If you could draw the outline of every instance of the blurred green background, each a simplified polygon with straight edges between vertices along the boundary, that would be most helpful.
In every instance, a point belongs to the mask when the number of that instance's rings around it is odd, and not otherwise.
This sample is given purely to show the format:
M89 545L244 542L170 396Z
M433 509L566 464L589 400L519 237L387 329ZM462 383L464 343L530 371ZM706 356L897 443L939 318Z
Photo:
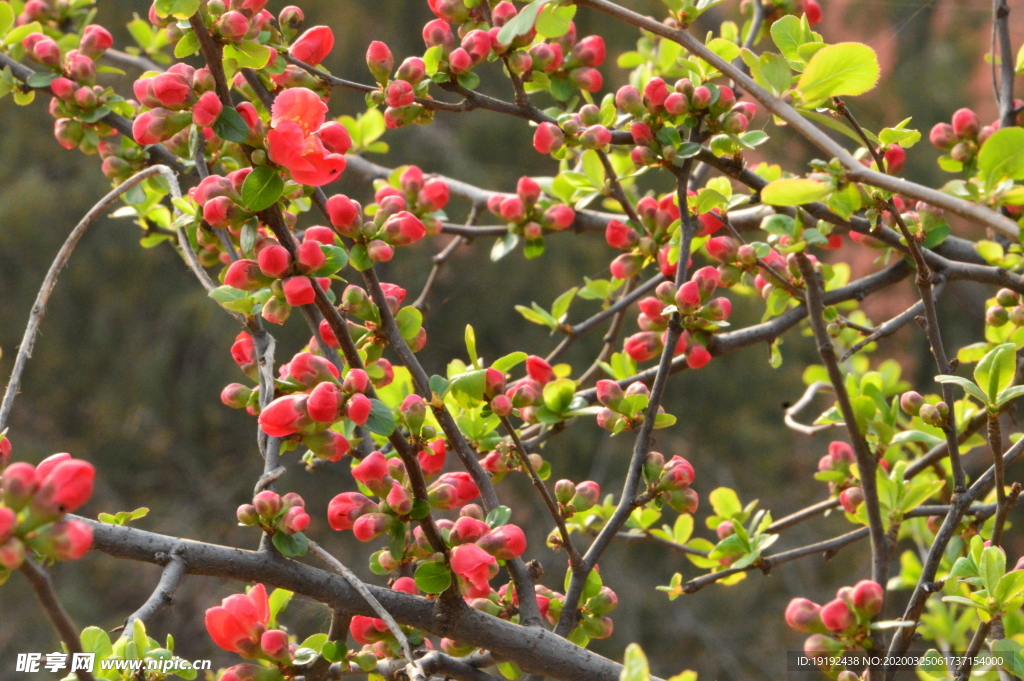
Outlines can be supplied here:
M103 219L85 237L59 281L10 423L16 458L33 462L62 450L98 465L97 490L85 514L151 508L138 528L255 549L257 534L234 527L234 508L247 500L262 466L255 444L253 418L222 406L217 395L226 383L243 379L227 352L237 328L202 292L171 248L141 249L139 229L127 220ZM784 651L800 649L802 637L784 628L782 610L793 595L828 600L836 588L869 575L867 543L852 546L829 563L813 557L727 587L715 586L672 602L653 589L678 571L691 578L699 571L681 556L648 544L614 544L601 563L604 580L620 595L613 636L592 648L617 659L628 642L640 641L660 676L695 668L704 679L735 679L784 673ZM656 449L692 460L701 499L717 486L735 487L744 502L758 498L777 518L825 497L824 485L810 478L828 441L793 434L782 426L782 410L802 393L801 373L814 350L796 331L786 336L783 367L771 370L765 346L754 347L673 379L665 408L681 417L676 427L658 432ZM984 54L987 48L990 5L984 1L825 0L822 32L828 41L861 40L875 47L883 63L883 85L854 104L864 124L875 129L910 116L923 132L965 103L975 102L985 122L995 117ZM24 109L0 100L0 376L8 376L32 301L52 257L75 222L109 188L95 158L63 150L54 141L44 98ZM449 358L464 356L463 328L471 322L485 357L522 349L545 356L557 341L513 311L514 304L549 303L584 276L602 277L613 254L600 236L559 235L542 258L528 262L517 252L491 265L488 240L460 249L443 272L428 319L430 342L420 356L429 373L441 373ZM552 174L555 162L532 151L530 126L486 111L462 115L439 114L434 124L387 133L392 153L371 160L392 166L405 163L509 192L519 176ZM432 16L423 0L347 0L305 4L308 25L329 24L338 42L326 66L342 77L368 82L363 56L369 39L385 40L399 59L423 52L419 28ZM51 570L75 622L112 629L145 600L158 579L159 568L92 555ZM605 492L617 492L630 451L629 437L608 438L591 423L578 423L544 450L556 478L595 479ZM214 647L201 624L203 610L242 588L236 583L186 577L174 605L151 622L152 635L175 634L179 654L188 659L211 657L225 667L238 659ZM19 574L0 590L0 676L13 679L15 653L56 651L58 643ZM365 569L369 548L329 530L323 513L329 498L352 487L346 465L329 466L312 476L292 465L280 488L301 492L314 518L310 533L360 573L382 583ZM498 490L532 540L529 555L545 564L544 584L560 590L565 559L541 547L549 522L540 502L520 476ZM950 285L941 306L950 347L979 340L982 291ZM599 31L607 39L606 90L612 91L627 80L614 58L634 46L637 31L583 10L576 20L580 36ZM382 278L418 292L442 240L427 239L382 268ZM910 328L881 346L902 360L908 380L925 380L933 370L920 332ZM849 525L836 517L809 522L785 533L775 549L795 547L842 533ZM300 637L326 629L329 615L321 605L296 598L284 620ZM779 132L761 154L797 172L814 155L800 140ZM936 186L948 180L933 163L937 153L925 141L909 153L906 176ZM98 22L115 29L149 7L145 2L100 0ZM287 360L309 337L298 317L276 333L279 359ZM909 303L910 287L893 291L869 311L877 322ZM578 343L567 357L579 374L599 347L601 331ZM334 116L362 111L362 98L338 91L330 103ZM367 203L372 189L348 176L334 188ZM701 35L717 18L738 20L738 3L726 2L695 31ZM758 322L759 306L739 304L734 324ZM507 84L499 77L484 78L484 91L508 98ZM576 321L596 311L595 304L578 300L570 315ZM660 17L657 1L627 4ZM712 535L703 525L707 507L697 511L697 534ZM1019 45L1023 22L1010 21ZM1010 4L1015 17L1024 7L1019 0ZM120 29L116 45L124 46L128 36ZM770 127L762 114L754 124ZM456 218L466 206L452 205Z

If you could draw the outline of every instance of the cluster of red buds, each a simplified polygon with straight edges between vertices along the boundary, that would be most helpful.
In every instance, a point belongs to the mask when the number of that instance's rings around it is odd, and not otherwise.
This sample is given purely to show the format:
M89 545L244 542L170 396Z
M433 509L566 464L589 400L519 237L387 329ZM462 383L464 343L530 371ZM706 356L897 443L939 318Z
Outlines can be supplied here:
M840 502L845 511L851 514L855 513L864 500L863 491L859 485L859 480L854 474L851 467L857 462L852 448L848 443L840 441L834 441L829 444L828 453L819 459L818 468L815 478L827 482L831 496L837 495Z
M730 88L709 83L696 85L688 78L679 79L671 88L661 77L654 77L646 84L642 93L632 85L624 85L616 92L615 101L618 108L633 117L630 130L635 145L631 154L634 164L640 167L658 164L681 164L687 156L679 156L680 147L685 141L680 136L677 129L680 125L691 128L702 122L709 132L737 135L746 132L758 109L754 102L738 101L735 92Z
M838 590L835 599L823 605L819 605L805 598L793 598L785 610L785 620L788 626L797 632L812 634L805 640L804 651L810 657L830 655L858 647L870 650L871 644L869 626L872 619L881 612L884 600L884 590L878 583L864 579L852 587L843 587ZM834 677L840 671L841 667L832 667L822 670Z
M698 369L706 365L712 358L707 348L710 338L725 322L731 314L732 308L730 300L724 297L711 298L721 282L720 272L715 267L706 266L693 273L692 278L677 289L674 282L662 282L655 290L656 295L642 299L639 303L641 312L638 317L638 325L641 331L627 338L624 344L624 352L637 362L646 362L660 355L667 339L669 318L673 312L678 312L684 329L673 351L674 355L686 354L687 365L692 369Z
M431 180L430 189L421 199L420 193L427 183L422 181L422 173L407 170L408 176L406 184L400 188L389 186L378 189L371 219L364 221L363 210L359 203L341 194L331 196L326 205L330 221L339 234L356 242L353 252L354 260L358 251L365 252L365 257L374 262L388 262L394 257L394 248L413 244L427 235L427 225L410 208L429 218L426 223L439 231L440 224L431 214L441 208L429 209L438 203L442 206L447 203L448 195L447 187L443 182ZM410 191L417 185L417 174L419 179L419 188L414 196L407 196L405 192Z
M568 479L563 479L556 482L554 486L555 498L559 505L559 511L565 518L575 514L586 512L597 504L600 499L600 486L594 481L586 480L577 484Z
M953 160L963 164L971 163L975 158L980 148L989 137L1000 128L1000 120L993 121L990 125L982 126L978 116L972 109L962 108L954 112L950 123L937 123L930 132L929 139L933 146L948 153ZM1024 125L1024 111L1017 114L1016 125ZM1024 100L1015 100L1014 105L1018 108L1024 105Z
M205 4L206 12L201 14L207 29L224 43L236 44L257 39L263 31L273 27L274 19L273 15L265 9L266 0L230 0L226 3L222 0L212 0ZM178 27L171 17L159 17L155 2L150 14L150 20L156 25L166 25L172 42L177 42L181 35L180 30L176 31L170 27Z
M498 416L511 414L513 409L518 409L520 417L526 423L536 423L536 405L542 403L544 386L558 379L554 369L547 361L538 356L530 355L525 361L527 376L514 382L506 387L504 374L496 370L489 370L485 377L488 383L485 393L491 400L491 407Z
M78 48L69 50L64 55L55 39L41 32L31 33L22 40L21 45L28 57L52 71L56 76L50 82L50 89L54 96L50 103L50 112L56 120L54 130L57 141L67 149L79 148L85 153L95 153L101 136L113 134L114 130L100 121L111 109L104 107L114 92L96 84L96 62L113 43L112 35L100 25L89 25L84 28Z
M388 217L406 211L417 217L424 225L426 235L435 235L440 233L444 217L443 208L447 205L450 198L450 188L443 179L436 177L427 178L419 167L411 165L402 168L391 176L390 180L376 180L374 184L375 190L374 203L367 206L366 213L375 217L382 209ZM383 238L388 241L386 233Z
M67 453L54 454L35 466L22 462L6 465L11 453L10 441L0 434L0 584L22 564L30 550L42 556L58 560L76 560L87 552L92 543L92 530L88 525L78 519L65 519L66 515L82 506L92 496L95 471L90 463L74 459Z
M487 206L491 213L507 222L510 233L523 236L529 242L540 241L546 231L561 231L570 227L575 219L575 212L570 206L543 197L541 188L537 182L528 177L521 177L517 184L516 195L494 194L487 200Z
M417 98L429 98L429 87L431 80L427 78L426 65L421 57L409 57L402 62L395 71L393 54L385 43L378 41L372 41L369 46L366 55L366 64L381 88L367 95L367 102L372 105L385 105L384 119L387 129L393 129L414 123L422 124L429 123L433 118L433 111L416 102ZM393 70L395 77L391 78Z
M253 218L253 213L243 206L241 195L241 188L247 176L252 172L252 168L244 168L232 172L225 176L211 175L205 178L195 187L189 190L189 196L202 210L203 218L208 225L215 229L226 229L235 236L240 236L242 225Z
M656 261L660 271L666 278L674 278L679 264L670 261L671 246L669 242L674 231L673 226L681 217L675 193L668 193L659 198L646 196L637 201L637 214L641 224L625 223L616 219L611 219L606 227L605 238L609 246L625 252L613 260L610 266L612 276L618 279L627 279L637 276L650 261ZM696 215L699 225L697 236L711 236L725 225L717 208L710 212Z
M1019 326L1024 325L1024 307L1021 303L1021 297L1015 292L1009 289L1000 289L993 300L988 301L986 309L985 319L988 326L999 328L1009 323Z
M257 583L247 594L234 594L223 599L222 604L208 609L205 615L205 625L212 640L222 649L239 654L242 658L267 661L278 665L289 665L298 646L291 642L285 630L268 628L271 616L269 600L265 587ZM238 665L227 670L220 680L253 681L270 672L270 669L248 665Z
M666 462L663 454L653 451L648 454L643 467L645 478L651 488L663 502L681 514L691 514L696 512L699 504L699 494L690 487L695 477L694 467L685 459L676 455Z
M650 398L650 390L644 383L637 381L630 384L624 391L615 380L604 379L597 381L596 390L597 401L603 406L596 416L597 426L616 434L624 431L637 429L643 421ZM659 406L658 417L665 413L664 407ZM657 428L662 426L657 419L653 427Z
M926 425L943 429L949 416L949 407L944 401L938 401L933 404L926 401L924 397L914 391L907 391L900 396L900 407L907 415L919 417Z
M295 493L288 493L283 496L269 490L265 490L255 495L251 504L244 504L239 507L236 514L240 525L258 527L271 536L280 531L290 535L303 532L309 524L310 518L305 509L305 503L301 496Z
M347 286L341 297L340 309L351 318L355 317L363 321L363 326L349 321L349 330L357 347L366 351L369 361L387 361L379 359L388 341L382 328L381 311L364 289L354 284ZM405 289L391 283L382 283L381 286L388 309L393 316L400 314L407 293ZM407 344L413 352L419 352L427 343L427 332L421 324L400 325L400 329ZM335 348L336 338L332 332L324 341Z

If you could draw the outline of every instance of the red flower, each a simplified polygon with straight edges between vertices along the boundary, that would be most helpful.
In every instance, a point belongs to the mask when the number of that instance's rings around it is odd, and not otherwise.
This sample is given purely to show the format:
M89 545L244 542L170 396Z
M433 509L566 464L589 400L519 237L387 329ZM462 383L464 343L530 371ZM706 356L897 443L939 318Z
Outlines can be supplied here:
M350 492L337 495L329 502L327 515L330 527L338 532L351 529L354 523L361 515L376 510L377 505L361 493Z
M321 186L338 178L346 166L345 155L328 150L321 138L320 131L324 126L327 107L317 94L306 88L289 88L278 95L272 107L271 129L267 134L267 149L270 160L288 169L296 182L313 186ZM329 130L329 136L334 137L333 125Z
M542 358L538 356L530 355L526 361L526 370L528 375L534 380L543 385L555 379L556 377L551 365Z
M471 598L482 598L488 596L491 590L489 585L490 571L491 566L496 564L496 559L481 548L474 544L465 544L454 547L451 553L451 568L465 585L464 596Z
M315 26L306 31L294 41L289 50L290 55L296 59L312 65L317 65L329 54L334 45L334 38L332 30L326 26Z
M316 293L309 278L304 276L294 276L284 280L282 286L286 301L290 305L297 306L311 304L315 301Z
M215 92L210 91L203 94L199 99L193 109L193 122L202 127L209 127L213 125L223 110L223 106L219 98Z
M270 615L269 604L265 587L261 584L257 584L246 594L236 594L223 599L221 606L211 608L206 611L205 622L208 632L215 643L220 647L231 652L236 652L246 657L252 657L258 652L260 639L266 628Z

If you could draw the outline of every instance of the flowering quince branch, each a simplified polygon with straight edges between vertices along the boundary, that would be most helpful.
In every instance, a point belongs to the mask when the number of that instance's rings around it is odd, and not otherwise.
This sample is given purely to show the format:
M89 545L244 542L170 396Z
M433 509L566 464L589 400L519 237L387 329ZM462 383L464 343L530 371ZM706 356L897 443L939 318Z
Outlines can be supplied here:
M9 21L0 1L0 34L21 31L1 55L0 95L15 91L18 104L49 90L58 143L102 156L104 171L132 207L172 201L171 228L134 208L148 237L174 236L201 285L244 327L230 353L254 387L231 383L220 399L257 417L263 471L237 521L261 531L260 552L212 546L69 517L92 494L93 466L60 453L36 466L9 462L11 446L4 430L17 380L0 407L0 580L39 557L76 560L92 545L110 555L166 565L159 586L130 622L135 635L186 572L260 583L206 611L207 630L215 644L248 660L222 673L220 681L319 679L360 673L490 679L480 668L501 661L503 674L647 681L646 659L631 645L624 668L586 650L588 640L610 636L617 595L603 582L597 563L613 539L643 540L685 555L710 573L663 588L672 597L806 556L826 555L870 535L873 573L823 606L796 598L784 615L811 652L884 647L883 631L871 622L883 609L890 548L907 535L929 549L919 577L900 577L915 589L889 650L905 650L943 570L952 589L977 586L975 553L993 560L1020 486L1006 487L1005 469L1024 449L1020 441L1004 452L998 417L1023 390L1013 386L1014 344L961 348L962 361L978 361L977 384L951 375L934 306L942 282L962 280L1003 288L986 305L986 339L1024 325L1016 246L934 235L943 208L1005 235L1016 235L1018 171L989 171L991 150L1012 147L1018 131L986 127L966 108L933 129L929 139L987 195L944 194L898 178L912 131L888 127L884 145L859 125L842 98L860 93L806 83L829 54L846 64L873 52L857 44L820 46L812 59L786 54L804 73L768 94L752 47L782 26L813 42L822 11L816 0L748 7L747 36L699 42L684 30L703 10L682 3L663 24L603 0L576 1L644 29L635 80L597 103L606 48L600 36L577 37L572 3L429 1L436 18L423 28L426 53L396 62L386 44L371 42L366 61L377 86L335 78L320 67L335 43L328 26L301 29L302 10L286 6L275 20L261 0L155 3L149 17L182 58L201 51L205 68L180 63L136 79L132 101L96 84L96 60L119 57L105 28L66 21L40 0ZM709 494L718 544L690 536L698 501L689 462L653 451L653 431L676 421L660 406L670 375L756 343L769 343L775 367L782 335L807 317L824 361L801 403L829 384L838 402L807 427L785 419L803 433L845 424L854 446L833 441L815 477L828 483L830 498L775 521L724 487ZM575 288L526 316L566 335L546 359L519 351L486 365L467 331L468 362L452 361L445 376L431 376L414 354L428 343L422 311L440 268L459 246L492 235L506 254L521 239L527 258L540 255L547 234L601 232L615 253L608 279ZM482 108L535 123L534 148L560 162L554 178L521 178L514 193L495 192L408 166L386 169L357 156L383 148L362 123L388 128L430 123L436 111L464 113ZM388 536L369 567L394 578L390 590L367 586L304 534L312 519L301 496L275 490L291 450L303 445L309 472L350 455L358 490L338 493L327 508L330 527L369 543ZM596 482L560 480L548 492L546 444L587 415L613 434L637 431L622 494L602 504ZM566 594L544 587L540 563L524 564L525 538L495 487L517 469L529 475L556 523L547 543L569 554ZM941 376L942 401L898 389L860 356L919 312ZM743 155L768 135L748 128L758 105L736 99L738 87L834 159L806 178L781 177L765 165L747 169ZM333 608L328 645L306 657L271 611L267 585L293 590ZM416 302L405 307L406 289L381 280L375 265L412 252L404 247L440 233L450 233ZM850 283L809 249L837 247L846 233L860 246L882 249L896 264ZM781 532L839 506L859 530L792 550L763 555ZM891 288L915 271L921 301L883 325L837 306ZM275 342L263 323L283 324L296 306L312 332L308 345L275 370ZM551 365L573 342L610 319L597 360L576 380L569 365ZM856 158L804 118L818 104L845 119L865 151ZM718 290L757 291L767 304L762 322L727 332L733 301ZM693 54L691 76L669 85L649 57L674 41ZM330 120L326 101L332 85L365 92L370 109L359 119ZM968 488L960 459L986 422L993 465ZM500 61L513 88L513 103L480 94L474 67ZM372 205L322 190L347 169L375 185ZM1013 94L1005 57L999 99L1004 129L1021 124ZM675 192L644 196L637 177L651 170L675 177ZM576 294L601 300L602 310L572 325L568 310ZM342 580L293 560L311 550L344 575ZM452 197L471 205L466 225L451 224L443 210ZM986 623L976 628L971 651L1009 632ZM643 524L667 506L680 513L675 528ZM363 276L339 295L330 287L348 265ZM638 330L613 352L634 303ZM178 183L192 164L200 182L183 198ZM299 219L315 205L326 224L299 228ZM431 82L462 99L454 104L430 98ZM582 557L570 537L574 530L594 539ZM947 549L958 534L972 545L951 559ZM556 104L542 111L529 98L544 90ZM466 472L442 472L451 449ZM496 591L490 584L503 565L512 581ZM477 226L484 207L504 224ZM19 377L32 345L24 342L14 376ZM599 198L621 214L585 209ZM760 230L770 242L747 242L741 233ZM858 195L854 209L836 199L849 189ZM951 382L959 382L969 397L955 404ZM223 265L220 287L203 269ZM38 73L17 61L22 55L45 68ZM994 487L995 503L974 503ZM346 651L346 630L362 648ZM492 424L482 436L467 423ZM844 681L854 672L828 669ZM511 377L524 360L526 376Z
M157 586L151 595L143 605L126 619L122 631L122 637L130 636L133 629L133 622L137 620L148 621L165 607L170 606L174 600L174 594L186 572L186 565L178 550L172 549L169 554Z

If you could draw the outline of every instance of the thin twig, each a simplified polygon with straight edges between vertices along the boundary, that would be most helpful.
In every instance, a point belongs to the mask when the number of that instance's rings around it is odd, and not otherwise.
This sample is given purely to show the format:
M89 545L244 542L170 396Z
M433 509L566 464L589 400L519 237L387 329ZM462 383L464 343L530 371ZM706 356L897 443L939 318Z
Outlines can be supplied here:
M19 568L30 584L46 614L70 654L79 654L83 652L78 629L60 602L49 576L32 558L27 557ZM80 681L94 681L94 675L88 671L80 670L76 672Z
M313 540L309 540L310 550L330 566L339 574L345 578L349 583L365 600L385 623L400 645L406 658L411 664L414 660L412 649L406 636L392 616L379 602L372 594L364 583L342 563Z
M168 561L164 568L157 586L145 603L127 618L123 626L122 637L131 636L133 621L138 620L146 622L163 609L174 602L173 596L185 573L187 566L179 551L173 549L168 556Z
M173 187L177 187L177 181L172 171L168 167L161 165L154 165L137 173L112 190L93 206L72 230L56 255L43 281L32 308L6 390L0 406L0 433L6 428L27 362L31 355L41 322L51 295L56 285L58 275L69 259L75 247L88 228L116 202L126 192L140 183L157 175L164 174Z

